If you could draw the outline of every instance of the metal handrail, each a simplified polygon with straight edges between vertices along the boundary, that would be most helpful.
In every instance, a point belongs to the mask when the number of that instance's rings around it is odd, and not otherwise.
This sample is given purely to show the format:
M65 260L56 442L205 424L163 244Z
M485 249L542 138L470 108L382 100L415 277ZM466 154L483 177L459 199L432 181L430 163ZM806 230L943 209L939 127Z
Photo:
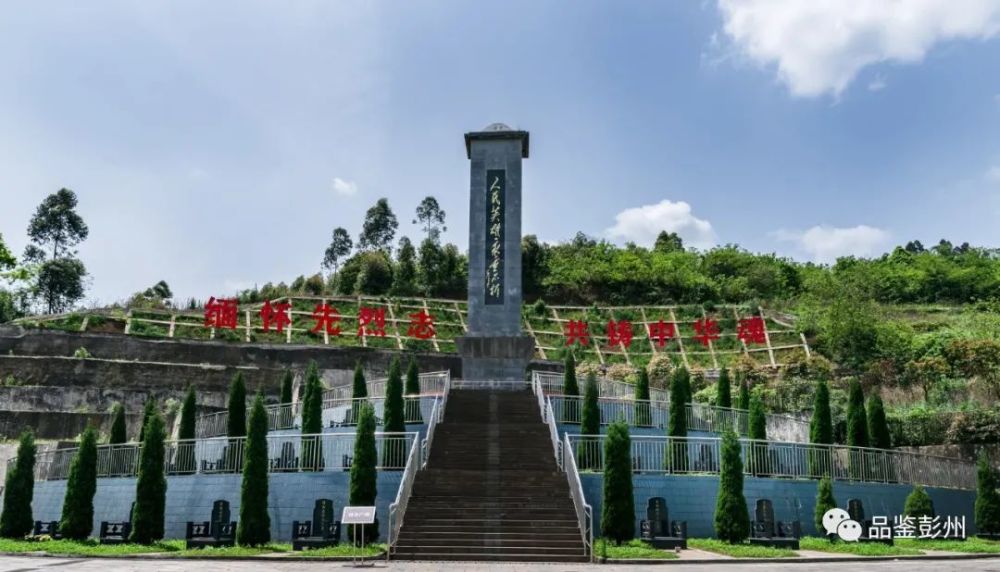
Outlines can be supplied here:
M307 435L268 435L268 472L309 472L349 470L353 460L353 450L356 437L355 433L324 433ZM219 437L207 439L171 440L165 442L164 468L167 475L240 473L243 468L246 438ZM99 445L97 449L97 477L132 477L137 475L142 446L139 442L115 445ZM393 450L403 451L418 439L419 433L379 433L374 434L378 452L376 470L401 470L405 468L403 455L392 455ZM38 453L35 465L35 479L41 481L66 479L77 448L66 448ZM9 470L15 460L11 459L8 463Z
M569 435L565 435L562 449L564 457L563 468L566 475L578 522L584 547L584 555L593 560L593 514L591 505L586 502L582 487L572 446L570 442Z
M881 449L833 445L740 439L744 475L777 478L817 479L829 474L832 479L878 483L898 483L974 491L976 487L976 468L974 463L954 458ZM719 474L721 467L721 438L651 436L637 435L631 437L632 472L667 474ZM564 446L564 456L569 443L576 447L582 462L581 471L603 472L603 442L607 435L566 435Z
M635 394L635 385L629 383L603 378L598 378L599 395L606 397L633 398ZM548 372L533 370L532 375L533 381L538 381L546 394L563 394L563 373ZM652 401L669 402L669 392L665 390L656 388L650 388L650 397ZM584 384L581 380L579 384L582 390Z
M388 511L388 543L387 558L389 558L396 547L400 530L403 522L417 471L421 464L419 457L420 444L415 439L410 448L403 474L394 502L390 504Z

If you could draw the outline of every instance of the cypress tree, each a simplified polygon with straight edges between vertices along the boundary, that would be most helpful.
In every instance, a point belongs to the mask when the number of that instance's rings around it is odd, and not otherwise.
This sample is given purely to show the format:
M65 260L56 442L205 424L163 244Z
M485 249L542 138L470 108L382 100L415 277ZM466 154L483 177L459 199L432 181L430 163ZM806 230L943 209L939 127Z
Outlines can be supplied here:
M310 361L305 376L305 387L302 407L301 434L312 436L323 432L322 409L323 388L319 375L318 366L315 361ZM320 470L326 461L322 458L322 443L320 437L311 437L303 442L303 453L301 461L301 466L303 471Z
M863 391L859 381L852 380L849 387L849 391L847 411L847 445L857 447L867 447L869 443L867 427L867 416L865 408Z
M406 371L405 388L405 394L410 396L417 395L421 393L419 378L419 371L417 363L415 359L411 357ZM406 401L406 420L415 423L423 423L420 407L420 398L416 398L408 398Z
M1000 495L997 491L998 484L996 472L992 468L984 448L980 454L977 466L977 494L974 511L975 524L980 534L995 534L1000 533Z
M142 444L145 438L145 431L149 421L155 414L158 414L157 404L155 398L149 397L146 401L144 406L142 420L141 419L140 429L137 441Z
M687 398L686 394L689 389L687 383L689 376L686 368L680 367L674 371L671 379L668 427L667 433L669 437L683 438L687 436L687 420L686 416ZM679 440L668 444L669 451L665 458L667 469L682 472L686 470L687 464L687 442Z
M750 519L743 491L743 469L741 457L740 444L735 433L730 430L723 433L721 447L721 465L718 496L714 516L714 526L717 538L732 544L740 543L748 538L750 529Z
M723 408L732 408L731 388L730 377L727 368L721 368L717 383L717 387L716 406Z
M824 475L818 483L816 502L814 513L814 522L817 533L821 536L828 536L823 523L823 517L827 511L837 507L837 504L833 494L832 481L829 475ZM834 535L829 535L831 542L834 538Z
M829 390L825 380L821 380L817 382L814 398L813 412L810 424L810 442L814 444L832 444L833 436L832 419L829 400ZM808 458L810 473L814 475L829 472L830 468L827 461L829 456L820 451L810 451Z
M581 423L579 400L574 399L579 396L579 389L577 381L575 359L572 352L567 352L564 367L564 376L563 395L567 397L564 401L562 416L563 423Z
M270 520L268 512L268 449L267 444L268 418L262 394L258 393L251 409L242 478L240 512L236 540L241 546L259 546L270 542Z
M95 431L88 427L82 435L79 448L71 464L59 528L60 533L67 539L84 540L88 538L92 530L94 514L94 496L96 492L97 476L97 436Z
M652 422L651 417L650 390L648 373L645 368L640 368L637 381L635 388L635 426L651 426Z
M591 372L587 375L584 398L580 433L583 437L578 448L578 460L581 470L594 470L600 468L600 453L597 449L600 441L596 437L600 432L600 413L598 397L599 391L595 373Z
M178 439L194 439L196 436L196 410L197 406L196 399L196 395L194 387L189 385L181 410L180 425L178 435Z
M891 436L886 417L882 400L878 395L873 395L869 400L867 411L868 421L868 433L870 446L881 449L887 449L891 448Z
M693 395L691 384L691 376L689 371L684 367L682 367L679 376L680 381L683 388L684 398L684 402L688 404L692 403Z
M384 404L383 429L384 433L402 433L406 431L404 412L403 387L401 368L398 358L393 358L390 364L388 378L386 384L386 394ZM400 468L404 466L407 451L405 442L401 439L389 439L384 442L383 449L383 467L389 467Z
M129 541L138 544L151 544L163 538L164 534L164 518L167 483L164 470L165 440L164 422L158 413L154 412L144 429L144 439L139 460L139 469L136 487L136 499L132 516L132 530Z
M916 485L906 499L904 507L904 515L916 518L923 516L934 517L935 513L932 500L922 486Z
M370 403L364 403L360 409L355 442L353 463L350 470L349 493L349 506L374 506L377 495L377 477L376 468L377 452L375 438L375 426L374 410ZM352 541L356 544L361 544L361 526L365 526L364 539L367 544L377 541L378 529L378 522L372 525L349 525L349 534Z
M630 440L628 425L622 421L617 421L608 427L604 450L603 499L601 521L601 530L604 537L615 541L618 546L634 537L635 513L633 491Z
M751 397L748 419L748 437L753 440L759 440L763 441L767 439L766 428L766 417L763 404L759 396L755 395ZM752 443L750 451L750 458L748 462L750 472L754 474L760 474L768 472L768 451L766 443Z
M21 435L15 461L6 473L3 508L0 514L0 537L18 539L22 539L33 531L32 505L34 481L34 471L36 456L36 447L31 429L26 429Z
M293 401L293 385L294 377L292 372L290 369L286 369L283 374L280 390L280 397L279 402L283 405L290 405Z
M109 444L114 445L119 444L123 444L127 442L127 433L125 411L121 403L116 402L112 407L112 421L109 438Z
M230 386L228 402L228 411L227 436L233 438L246 436L247 425L246 418L246 388L242 373L238 371L234 376Z
M738 408L744 410L749 410L751 397L749 385L745 379L739 383Z
M367 385L363 370L360 361L356 363L354 374L352 390L352 404L351 413L348 421L352 423L357 423L359 416L361 403L360 399L368 397Z

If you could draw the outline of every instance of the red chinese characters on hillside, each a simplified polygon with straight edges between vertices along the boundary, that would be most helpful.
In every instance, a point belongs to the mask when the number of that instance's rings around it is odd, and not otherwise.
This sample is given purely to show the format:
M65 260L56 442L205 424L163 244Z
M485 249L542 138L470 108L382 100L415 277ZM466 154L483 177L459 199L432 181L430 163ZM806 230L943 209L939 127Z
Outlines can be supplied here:
M204 325L216 328L220 328L236 329L238 321L238 303L236 299L218 299L211 297L205 306L205 318Z
M738 319L737 338L745 344L767 344L766 324L761 316ZM607 348L629 348L634 340L633 324L628 320L612 320L608 321L606 329ZM658 318L656 322L644 322L648 338L656 347L663 348L668 341L679 337L679 323ZM705 317L692 322L693 335L687 336L707 348L723 335L718 321L709 317ZM566 346L590 346L589 323L584 320L571 319L564 322L563 331Z

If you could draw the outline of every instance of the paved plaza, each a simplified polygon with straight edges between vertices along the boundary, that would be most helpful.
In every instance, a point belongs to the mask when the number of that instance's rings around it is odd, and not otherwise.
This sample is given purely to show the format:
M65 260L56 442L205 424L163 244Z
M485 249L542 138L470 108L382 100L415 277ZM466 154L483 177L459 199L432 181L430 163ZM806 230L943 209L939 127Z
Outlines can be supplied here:
M510 563L432 562L414 563L408 562L378 563L373 567L364 569L382 572L431 572L439 570L479 572L520 572L524 571L567 572L589 569L611 572L642 570L666 570L670 572L693 571L790 571L799 572L820 571L857 572L871 570L882 572L930 572L944 568L953 571L1000 571L1000 559L947 560L929 560L917 561L900 559L893 561L865 562L862 566L855 562L815 563L790 562L786 563L728 563L723 560L710 564L672 564L660 566L565 564L528 564ZM128 571L173 572L236 572L348 570L353 569L350 563L332 562L314 562L182 560L96 559L20 557L0 557L0 572L61 571L86 572L123 572Z

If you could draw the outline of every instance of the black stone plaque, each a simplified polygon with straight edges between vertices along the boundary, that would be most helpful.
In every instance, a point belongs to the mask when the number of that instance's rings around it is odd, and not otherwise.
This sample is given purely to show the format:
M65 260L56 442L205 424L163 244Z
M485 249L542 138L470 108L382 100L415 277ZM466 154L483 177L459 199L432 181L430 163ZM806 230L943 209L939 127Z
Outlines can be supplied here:
M506 173L504 169L487 170L486 193L486 213L485 222L486 226L485 257L485 298L484 303L488 305L503 305L504 299L505 230L505 207Z

